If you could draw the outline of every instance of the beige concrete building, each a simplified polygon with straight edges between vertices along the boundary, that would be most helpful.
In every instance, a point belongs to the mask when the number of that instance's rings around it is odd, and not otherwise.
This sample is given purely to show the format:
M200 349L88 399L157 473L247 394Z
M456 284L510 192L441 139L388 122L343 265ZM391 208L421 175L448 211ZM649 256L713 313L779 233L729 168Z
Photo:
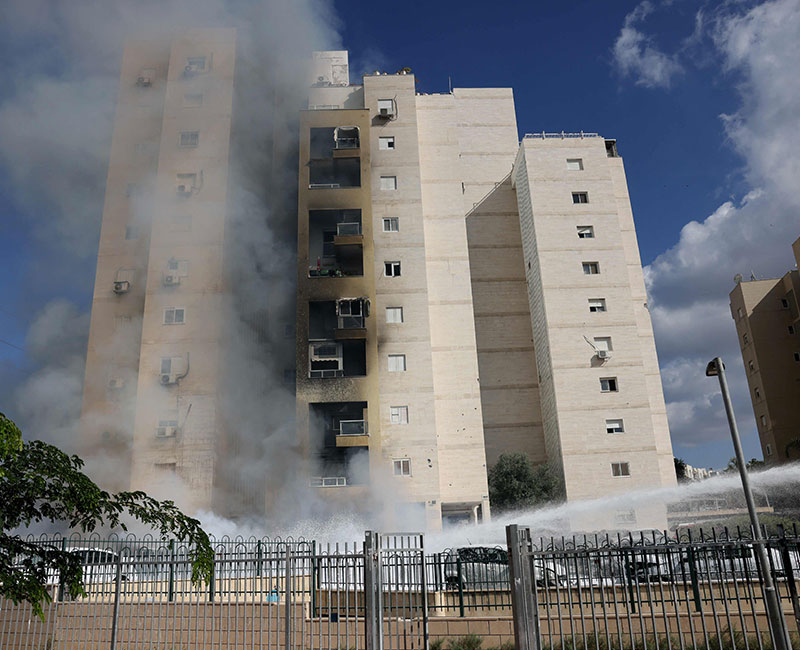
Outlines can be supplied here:
M797 405L800 400L800 304L797 299L800 294L800 274L796 268L777 279L743 281L740 275L736 277L736 284L730 295L731 313L735 323L764 459L768 466L797 461L800 457L800 415ZM792 245L796 264L800 265L800 237Z
M309 492L300 498L330 504L378 506L388 522L411 529L489 518L487 469L502 453L522 451L535 462L552 464L570 500L675 483L665 408L626 181L616 143L594 134L535 134L519 140L511 88L457 89L445 94L418 94L411 70L367 75L352 85L346 51L314 53L307 110L300 111L297 199L296 323L284 327L296 339L292 430L298 454L267 453L258 474L300 477ZM252 462L220 408L221 384L227 367L231 288L229 273L231 135L236 131L235 34L232 30L196 30L168 43L132 43L126 48L108 179L85 381L83 442L86 448L126 461L107 481L114 487L145 488L172 481L195 506L235 513L246 509L235 499L250 499L249 509L269 508L283 482L268 486L237 474L236 454ZM625 524L635 523L635 513L621 512ZM265 499L251 499L260 488Z

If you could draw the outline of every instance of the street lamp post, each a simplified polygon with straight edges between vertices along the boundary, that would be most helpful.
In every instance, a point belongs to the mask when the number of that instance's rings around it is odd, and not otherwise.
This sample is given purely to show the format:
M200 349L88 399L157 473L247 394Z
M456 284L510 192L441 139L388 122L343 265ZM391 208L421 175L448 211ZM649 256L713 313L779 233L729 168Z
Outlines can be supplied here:
M763 587L769 624L776 650L792 650L776 589L771 573L764 542L746 467L739 434L734 415L725 373L725 367L720 357L716 357L707 365L706 376L717 376L719 380L722 396L730 429L735 453L754 538L754 544L762 572Z

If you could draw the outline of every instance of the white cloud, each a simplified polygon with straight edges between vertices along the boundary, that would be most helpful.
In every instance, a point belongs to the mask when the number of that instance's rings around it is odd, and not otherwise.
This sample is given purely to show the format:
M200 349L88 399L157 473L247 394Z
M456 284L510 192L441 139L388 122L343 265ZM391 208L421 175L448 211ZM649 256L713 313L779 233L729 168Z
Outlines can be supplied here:
M717 383L704 377L705 362L718 355L726 360L737 416L744 433L753 433L755 426L741 356L727 298L737 272L749 278L752 271L760 278L781 276L794 265L790 245L800 234L800 202L796 190L800 167L800 79L795 66L800 57L800 0L778 0L737 12L725 3L709 21L710 34L725 73L737 80L741 104L733 114L721 116L731 145L743 156L745 181L742 200L725 202L703 221L691 221L684 226L677 244L657 257L645 270L674 443L687 447L728 436Z
M641 31L638 27L654 9L652 3L645 0L626 16L623 26L613 48L614 62L623 76L633 76L636 84L648 87L670 88L674 78L683 72L683 68L675 55L667 55L656 46L652 38Z

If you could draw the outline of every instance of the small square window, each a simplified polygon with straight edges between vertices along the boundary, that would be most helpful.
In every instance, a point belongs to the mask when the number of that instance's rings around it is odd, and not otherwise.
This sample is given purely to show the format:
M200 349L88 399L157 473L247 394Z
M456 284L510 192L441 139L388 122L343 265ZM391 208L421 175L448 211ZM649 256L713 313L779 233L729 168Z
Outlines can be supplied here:
M203 101L203 94L199 93L191 93L183 95L183 106L188 107L197 107L202 105Z
M133 240L138 238L139 234L138 228L135 226L126 226L125 233L125 240Z
M390 420L392 424L408 424L408 406L390 406Z
M760 422L762 426L762 427L766 427L767 423L767 419L765 415L761 415L760 418Z
M611 377L607 378L600 378L601 392L618 392L618 385L616 377Z
M793 325L789 325L787 328L790 335L794 335L795 333L795 328Z
M411 476L410 463L410 459L406 458L402 459L393 459L393 471L395 476Z
M164 310L163 324L183 324L185 321L185 312L183 308L168 308Z
M395 150L395 136L380 136L379 139L379 150Z
M380 176L380 190L397 190L397 176Z
M578 158L574 159L567 159L566 162L567 170L572 171L580 171L584 169L582 159Z
M385 267L385 277L397 277L401 275L401 263L398 261L390 261L384 263Z
M761 395L760 389L757 387L755 387L754 390L754 394L756 399L760 399Z
M588 299L589 309L590 312L606 312L606 300L603 298L598 298L596 299Z
M386 323L403 323L404 319L403 308L401 307L386 307Z
M187 131L179 133L179 145L182 147L197 147L199 143L199 131Z
M594 230L593 226L577 226L577 233L579 238L595 238Z
M193 57L187 57L186 72L193 72L204 71L206 67L206 56L193 56Z
M737 308L737 315L740 320L743 316L743 312L742 308Z
M793 357L795 362L800 362L800 352L794 352Z
M780 303L782 308L784 309L788 309L789 307L789 303L787 299L783 298L784 299L780 299Z
M773 452L772 451L772 447L769 443L765 445L766 450L766 454L767 456L771 456Z
M383 232L399 232L399 218L397 217L382 218Z
M612 476L617 477L630 477L630 468L628 462L615 462L611 464L612 472Z
M748 367L751 373L754 372L755 372L755 366L753 361L751 360L749 361L748 362Z
M742 337L743 342L746 346L749 342L749 338L747 333L744 333Z
M595 274L600 274L599 267L599 262L582 262L583 273L588 275Z
M624 425L622 419L606 419L606 432L609 434L620 434L624 433Z
M388 372L406 372L406 356L403 354L389 354L388 357Z
M572 198L573 204L584 204L588 203L588 192L572 192Z

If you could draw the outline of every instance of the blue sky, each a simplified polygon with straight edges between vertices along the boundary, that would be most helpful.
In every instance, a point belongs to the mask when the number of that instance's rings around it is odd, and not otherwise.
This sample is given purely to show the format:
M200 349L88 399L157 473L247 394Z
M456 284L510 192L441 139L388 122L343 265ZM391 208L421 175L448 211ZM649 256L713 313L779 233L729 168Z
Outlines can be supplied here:
M531 131L596 131L617 141L625 162L653 315L676 454L695 465L722 467L732 454L716 384L701 375L706 361L719 353L728 360L736 408L748 456L761 456L727 300L734 273L755 271L761 278L783 274L792 265L790 243L800 235L800 207L789 188L799 172L798 79L790 61L798 61L799 0L723 3L676 0L665 2L571 2L549 3L443 1L405 4L404 8L341 0L322 14L314 12L316 35L350 49L352 76L378 68L390 71L411 66L421 92L447 92L449 77L454 87L509 86L514 89L520 134ZM113 95L102 84L79 86L81 97L93 97L103 109L93 116L62 83L87 70L82 79L113 78L118 61L111 56L101 62L77 25L69 38L54 41L40 9L57 6L52 0L14 1L9 6L18 12L0 33L0 51L16 74L0 93L0 140L10 144L0 152L0 259L4 260L0 292L0 338L27 351L0 343L0 407L22 419L36 406L20 396L20 386L45 363L29 329L51 300L67 300L75 306L58 312L83 322L91 297L103 178L96 172L103 167ZM32 125L48 124L47 106L60 101L59 120L72 115L77 122L66 129L96 138L92 146L64 137L43 153L31 153ZM37 197L33 181L42 167L54 176L78 179L83 191L69 202ZM64 346L81 349L81 325L63 325L72 338ZM111 52L119 41L92 33ZM234 2L207 0L210 13ZM32 97L37 110L28 113L25 97ZM293 6L315 5L311 0L298 0ZM41 51L59 53L48 60ZM116 21L111 12L101 20ZM90 123L97 129L80 133Z

